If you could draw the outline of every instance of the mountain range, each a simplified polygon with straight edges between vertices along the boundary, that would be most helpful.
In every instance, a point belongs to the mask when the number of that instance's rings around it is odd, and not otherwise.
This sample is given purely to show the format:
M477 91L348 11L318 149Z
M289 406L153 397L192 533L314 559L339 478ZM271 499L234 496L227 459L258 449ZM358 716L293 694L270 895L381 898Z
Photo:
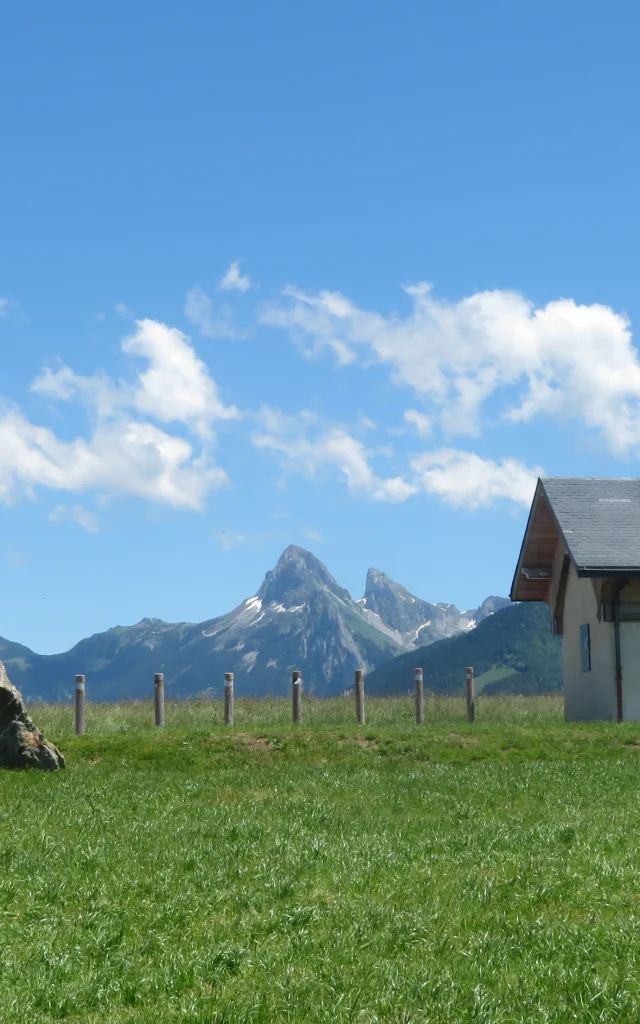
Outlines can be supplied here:
M180 698L198 694L220 696L224 672L234 671L237 693L259 696L288 694L292 669L302 670L305 692L323 696L340 693L352 686L354 669L363 667L379 692L400 692L407 687L404 670L400 687L390 667L415 657L419 649L422 662L425 648L434 650L448 644L450 650L473 635L486 636L488 624L514 612L506 598L489 597L476 610L461 612L452 604L433 604L417 597L377 569L368 570L364 596L358 601L339 585L320 560L309 551L292 545L285 550L274 569L268 571L258 591L229 613L201 623L168 623L156 618L146 618L131 627L116 626L79 642L68 653L40 656L24 646L0 638L0 656L12 680L30 700L64 701L72 698L75 673L86 675L88 696L96 702L145 697L152 692L154 672L164 671L167 697ZM502 679L522 672L522 658L512 673L502 671L511 663L499 664L500 652L486 650L483 655ZM523 622L528 614L534 632L541 627L526 609Z

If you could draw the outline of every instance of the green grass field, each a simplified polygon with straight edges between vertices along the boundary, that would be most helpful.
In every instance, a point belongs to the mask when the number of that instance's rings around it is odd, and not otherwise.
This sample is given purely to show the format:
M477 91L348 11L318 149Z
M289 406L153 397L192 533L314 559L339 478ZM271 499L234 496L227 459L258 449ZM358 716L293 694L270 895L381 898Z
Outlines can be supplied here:
M362 1024L505 1024L513 1022L635 1022L640 1020L640 725L564 725L558 698L478 698L475 725L467 725L460 700L427 700L427 725L415 727L409 699L367 701L368 725L356 729L351 700L305 701L303 726L293 730L287 701L237 701L234 728L224 730L219 702L167 705L167 729L154 730L151 704L87 707L87 736L72 736L72 708L32 708L37 723L66 753L68 768L58 773L0 772L0 1021L5 1024L75 1021L105 1024L241 1024L245 1022L358 1022Z

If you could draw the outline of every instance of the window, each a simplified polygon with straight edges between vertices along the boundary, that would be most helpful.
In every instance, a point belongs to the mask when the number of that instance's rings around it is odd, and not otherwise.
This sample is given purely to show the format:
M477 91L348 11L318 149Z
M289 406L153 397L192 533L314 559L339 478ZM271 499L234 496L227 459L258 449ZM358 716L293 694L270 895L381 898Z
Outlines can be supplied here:
M591 667L590 644L590 629L589 624L580 625L580 642L581 664L581 669L583 672L590 671Z

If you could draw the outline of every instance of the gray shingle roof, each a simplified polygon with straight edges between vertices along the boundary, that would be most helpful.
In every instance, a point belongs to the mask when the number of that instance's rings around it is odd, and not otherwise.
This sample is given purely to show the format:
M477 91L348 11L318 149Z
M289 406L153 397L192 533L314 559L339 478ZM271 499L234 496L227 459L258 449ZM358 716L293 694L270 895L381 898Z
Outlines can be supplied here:
M570 478L547 478L541 480L544 491L578 570L640 571L640 479Z

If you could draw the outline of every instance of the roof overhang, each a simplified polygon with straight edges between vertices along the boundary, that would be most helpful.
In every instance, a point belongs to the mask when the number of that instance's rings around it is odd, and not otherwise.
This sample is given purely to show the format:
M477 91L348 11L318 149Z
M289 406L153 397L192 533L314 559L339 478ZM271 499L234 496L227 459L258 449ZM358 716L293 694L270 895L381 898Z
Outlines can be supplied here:
M547 601L553 571L553 560L562 534L550 504L545 494L542 481L538 480L510 592L511 601Z

